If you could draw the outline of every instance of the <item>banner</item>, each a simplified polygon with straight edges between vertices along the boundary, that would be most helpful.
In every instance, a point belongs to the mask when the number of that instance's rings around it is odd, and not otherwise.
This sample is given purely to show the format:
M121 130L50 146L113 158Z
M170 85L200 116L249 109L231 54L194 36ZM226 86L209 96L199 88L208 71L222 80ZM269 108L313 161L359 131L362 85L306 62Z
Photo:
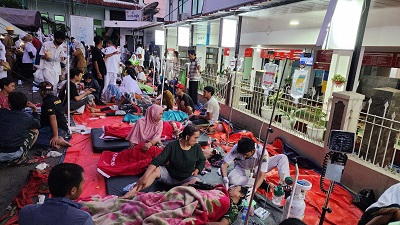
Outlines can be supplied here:
M92 45L94 44L93 40L94 36L94 27L93 18L80 16L70 15L71 25L71 37L74 37L77 41L81 41L85 42L86 45Z
M125 10L126 14L126 20L129 21L141 21L142 19L142 10Z

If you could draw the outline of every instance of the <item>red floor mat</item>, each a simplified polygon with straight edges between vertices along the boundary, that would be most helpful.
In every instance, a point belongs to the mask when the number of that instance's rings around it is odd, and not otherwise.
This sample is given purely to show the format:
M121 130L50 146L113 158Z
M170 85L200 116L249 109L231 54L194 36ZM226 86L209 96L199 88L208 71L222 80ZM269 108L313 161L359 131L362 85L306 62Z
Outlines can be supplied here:
M73 147L68 148L64 161L64 162L75 163L82 166L85 171L84 175L85 181L83 188L83 191L80 198L86 198L92 196L90 195L98 194L104 197L106 194L106 189L104 177L97 172L97 165L101 154L93 153L93 149L90 135L73 134L71 141ZM123 117L119 116L113 116L107 117L103 119L90 120L91 116L87 109L82 115L78 115L73 116L75 123L78 124L86 123L86 127L95 128L100 128L103 126L127 126L128 124L122 122Z

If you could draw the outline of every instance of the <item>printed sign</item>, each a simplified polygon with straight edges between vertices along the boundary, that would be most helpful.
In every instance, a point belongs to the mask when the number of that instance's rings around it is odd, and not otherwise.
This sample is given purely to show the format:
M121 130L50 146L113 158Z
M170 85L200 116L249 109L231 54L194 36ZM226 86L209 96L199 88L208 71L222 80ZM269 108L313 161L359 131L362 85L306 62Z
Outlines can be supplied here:
M142 10L125 10L126 12L126 20L129 21L141 21L142 19Z
M230 48L224 48L224 56L229 56L230 52Z
M247 57L252 57L253 49L251 48L247 48L246 47L244 56Z

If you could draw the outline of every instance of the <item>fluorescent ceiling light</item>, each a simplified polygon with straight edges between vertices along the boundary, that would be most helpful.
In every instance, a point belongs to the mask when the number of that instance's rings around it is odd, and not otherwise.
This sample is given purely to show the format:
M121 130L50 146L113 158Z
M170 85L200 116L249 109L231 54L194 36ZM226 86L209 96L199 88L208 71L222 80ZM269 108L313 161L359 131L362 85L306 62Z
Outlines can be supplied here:
M296 26L294 25L299 25L299 21L292 20L294 21L290 21L290 25Z

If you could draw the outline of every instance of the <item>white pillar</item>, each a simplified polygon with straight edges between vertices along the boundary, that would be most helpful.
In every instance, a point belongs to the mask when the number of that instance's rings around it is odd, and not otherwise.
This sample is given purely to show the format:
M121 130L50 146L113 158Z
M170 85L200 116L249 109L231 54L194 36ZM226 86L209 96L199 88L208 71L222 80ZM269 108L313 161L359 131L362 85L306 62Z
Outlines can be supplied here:
M328 111L328 107L329 107L332 95L333 92L344 91L346 87L345 83L340 87L333 83L332 79L335 74L340 74L345 77L347 79L350 67L353 50L334 50L332 56L332 58L330 66L328 79L324 97L323 106L324 111Z

